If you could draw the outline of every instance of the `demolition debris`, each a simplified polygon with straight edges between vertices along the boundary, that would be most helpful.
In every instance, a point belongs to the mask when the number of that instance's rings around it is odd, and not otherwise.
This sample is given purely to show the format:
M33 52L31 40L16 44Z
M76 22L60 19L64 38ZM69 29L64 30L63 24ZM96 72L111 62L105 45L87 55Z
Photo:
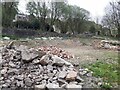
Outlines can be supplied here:
M79 88L79 89L87 87L87 88L98 87L98 85L97 84L101 81L95 80L98 78L93 77L91 71L87 70L89 69L84 69L80 68L79 70L76 70L74 66L69 62L58 56L51 53L49 53L47 54L42 51L36 51L35 49L26 47L28 46L21 45L18 47L14 46L13 43L11 43L1 48L0 49L0 75L0 88L10 88L14 89L21 88L37 88L45 90L49 90L52 88L57 88L67 90L70 88ZM90 74L90 76L87 75ZM82 78L85 77L85 79Z

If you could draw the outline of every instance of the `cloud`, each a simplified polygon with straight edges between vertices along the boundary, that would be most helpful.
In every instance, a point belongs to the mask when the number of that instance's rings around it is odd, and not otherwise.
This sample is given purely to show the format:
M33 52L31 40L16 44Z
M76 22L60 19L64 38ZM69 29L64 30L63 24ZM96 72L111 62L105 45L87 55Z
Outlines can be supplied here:
M74 5L80 6L80 7L85 9L89 11L91 12L89 13L93 14L91 15L95 17L96 16L103 16L104 14L104 9L106 6L111 0L98 0L100 1L96 0L68 0L69 4Z

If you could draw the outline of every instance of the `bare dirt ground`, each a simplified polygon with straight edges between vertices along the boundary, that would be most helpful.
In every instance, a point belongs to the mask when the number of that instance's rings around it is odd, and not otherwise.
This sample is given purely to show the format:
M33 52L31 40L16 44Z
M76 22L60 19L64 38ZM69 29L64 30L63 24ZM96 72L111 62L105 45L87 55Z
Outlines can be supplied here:
M116 62L117 62L118 58L118 51L111 50L101 49L97 49L93 48L92 43L95 39L86 39L78 38L74 38L72 39L68 39L58 40L60 39L54 40L26 40L28 41L24 40L19 40L15 41L15 44L18 45L28 45L26 46L37 48L43 46L48 46L52 45L67 51L75 56L75 58L74 59L70 59L71 62L75 62L81 64L79 65L84 65L92 63L98 61L113 62L111 63ZM8 41L4 41L1 43L8 43Z

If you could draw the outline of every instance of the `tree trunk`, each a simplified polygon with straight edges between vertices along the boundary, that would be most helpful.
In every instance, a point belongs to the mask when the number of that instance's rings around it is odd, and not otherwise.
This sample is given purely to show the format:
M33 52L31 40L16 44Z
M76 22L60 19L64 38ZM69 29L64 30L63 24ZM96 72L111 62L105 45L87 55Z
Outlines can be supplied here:
M118 34L117 36L120 40L119 36L120 38L120 24L118 27Z

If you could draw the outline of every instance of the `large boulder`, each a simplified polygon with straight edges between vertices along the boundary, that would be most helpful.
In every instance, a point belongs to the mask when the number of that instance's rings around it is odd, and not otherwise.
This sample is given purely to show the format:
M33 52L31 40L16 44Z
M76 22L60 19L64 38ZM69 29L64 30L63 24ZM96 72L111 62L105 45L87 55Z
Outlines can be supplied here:
M46 65L51 62L53 62L49 59L51 59L51 56L49 55L45 55L41 57L43 58L40 59L40 64L42 65Z
M53 62L53 63L59 66L63 66L64 65L73 67L74 66L70 63L59 57L55 55L52 56Z
M30 62L38 57L38 54L37 54L33 52L30 52L25 50L21 52L22 60L25 62Z

